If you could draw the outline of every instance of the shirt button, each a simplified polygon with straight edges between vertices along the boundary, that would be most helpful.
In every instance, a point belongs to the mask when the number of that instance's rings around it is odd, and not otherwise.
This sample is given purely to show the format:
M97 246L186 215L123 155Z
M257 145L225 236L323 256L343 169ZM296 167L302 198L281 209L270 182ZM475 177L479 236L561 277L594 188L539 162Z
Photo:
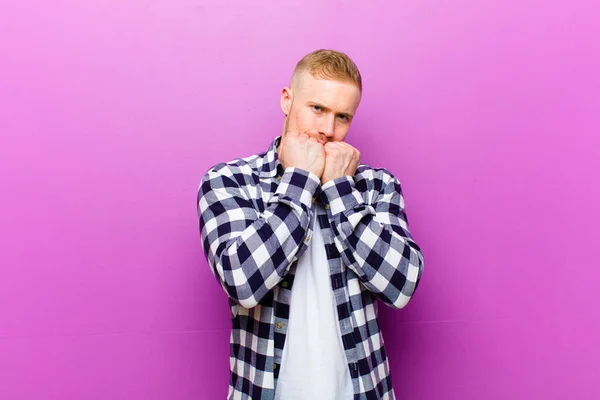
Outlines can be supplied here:
M325 207L328 211L330 209L330 205L328 204L326 204Z
M281 322L278 322L276 326L277 326L278 329L282 329L283 325Z
M274 370L275 369L277 368L277 364L275 362L273 365Z
M308 235L305 240L305 242L307 245L310 241L311 239L311 237L312 236Z
M312 199L312 203L315 204L316 200L316 199L314 196Z
M283 281L282 284L283 287L286 288L288 287L288 283L287 281Z
M281 180L281 176L277 176L277 180L281 181L279 180Z

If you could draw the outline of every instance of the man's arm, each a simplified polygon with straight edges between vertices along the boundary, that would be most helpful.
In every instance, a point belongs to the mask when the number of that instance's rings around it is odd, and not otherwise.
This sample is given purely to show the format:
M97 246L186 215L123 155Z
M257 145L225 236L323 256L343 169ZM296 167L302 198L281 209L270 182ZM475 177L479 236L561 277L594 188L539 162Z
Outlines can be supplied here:
M267 293L276 286L287 273L291 264L299 257L306 248L304 241L312 215L312 197L320 183L319 178L308 171L292 167L286 168L275 193L265 206L265 211L261 215L232 176L227 167L218 169L214 168L205 174L199 187L197 202L202 246L210 267L213 273L230 298L245 308L255 307Z
M335 244L345 264L356 273L367 289L389 306L400 309L406 305L414 293L423 271L423 256L419 247L413 240L409 231L400 184L394 176L381 169L373 172L373 179L375 194L370 202L365 202L356 186L354 177L350 176L339 177L324 184L323 193L328 205L328 211L333 228ZM362 191L366 191L366 181L361 179L357 183Z

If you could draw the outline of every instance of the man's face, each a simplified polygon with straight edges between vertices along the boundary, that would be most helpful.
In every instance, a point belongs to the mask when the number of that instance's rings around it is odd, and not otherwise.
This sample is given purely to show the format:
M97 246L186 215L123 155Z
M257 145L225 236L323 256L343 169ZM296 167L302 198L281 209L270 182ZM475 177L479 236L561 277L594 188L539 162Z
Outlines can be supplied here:
M284 126L284 133L294 131L307 134L323 144L329 141L343 141L348 133L353 117L360 102L361 96L360 90L356 84L349 82L343 82L335 80L318 79L305 71L295 78L290 87L282 89L281 104L283 112L287 115Z

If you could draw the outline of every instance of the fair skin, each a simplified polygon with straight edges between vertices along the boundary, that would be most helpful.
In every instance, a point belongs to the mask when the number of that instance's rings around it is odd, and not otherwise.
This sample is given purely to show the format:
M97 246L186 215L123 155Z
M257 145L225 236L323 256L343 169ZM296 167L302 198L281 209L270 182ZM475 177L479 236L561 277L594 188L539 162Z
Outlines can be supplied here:
M355 175L360 159L360 152L352 146L344 142L361 99L361 92L358 86L351 82L316 78L308 72L300 72L294 76L290 85L282 89L281 98L281 108L286 116L282 138L278 151L279 159L284 168L295 167L311 172L319 177L322 185L338 177Z

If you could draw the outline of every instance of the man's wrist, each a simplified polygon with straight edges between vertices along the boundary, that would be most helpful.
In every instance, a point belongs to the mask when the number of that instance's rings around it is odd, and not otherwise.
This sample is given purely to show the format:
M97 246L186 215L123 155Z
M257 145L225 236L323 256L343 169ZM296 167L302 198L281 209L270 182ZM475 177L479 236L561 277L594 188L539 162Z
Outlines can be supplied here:
M320 184L320 180L318 176L311 172L297 167L286 167L282 176L278 177L279 185L276 190L275 194L281 196L285 196L293 200L295 200L310 208L312 205L312 198Z
M355 187L355 181L353 176L345 175L328 181L321 187L324 199L330 210L333 215L340 213L364 203L364 201L359 192Z

